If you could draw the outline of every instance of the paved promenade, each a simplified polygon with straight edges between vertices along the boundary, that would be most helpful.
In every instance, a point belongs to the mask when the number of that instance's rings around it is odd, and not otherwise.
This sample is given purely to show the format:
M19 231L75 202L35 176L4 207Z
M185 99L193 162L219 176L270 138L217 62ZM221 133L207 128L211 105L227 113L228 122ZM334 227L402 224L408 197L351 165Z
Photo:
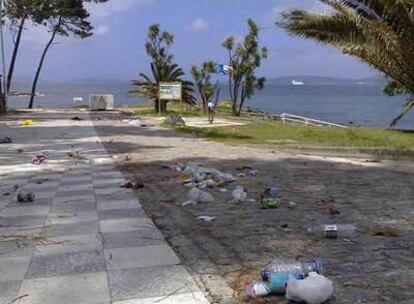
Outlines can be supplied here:
M92 122L87 114L64 112L26 114L34 119L34 125L25 127L17 127L17 120L2 121L0 125L0 136L10 136L14 143L0 145L0 303L35 304L87 304L110 303L122 304L173 303L208 303L193 279L143 209L131 190L119 187L125 178L115 167L96 134ZM26 204L17 202L16 195L19 190L35 192L35 202ZM41 154L46 156L46 164L32 165L32 157ZM81 117L81 121L70 120L75 116Z

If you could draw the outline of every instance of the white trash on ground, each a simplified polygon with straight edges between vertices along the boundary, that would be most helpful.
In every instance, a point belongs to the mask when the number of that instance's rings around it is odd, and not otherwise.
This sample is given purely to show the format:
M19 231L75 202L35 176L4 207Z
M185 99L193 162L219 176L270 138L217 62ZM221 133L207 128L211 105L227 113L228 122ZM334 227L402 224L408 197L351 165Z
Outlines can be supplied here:
M247 193L246 189L242 186L237 186L235 190L233 190L232 195L233 198L231 202L234 203L238 203L246 201L247 197Z
M301 303L314 304L319 304L324 302L328 300L332 296L333 292L333 282L322 275L320 275L315 272L310 272L308 277L302 280L289 280L287 286L286 295L286 299Z
M197 203L205 203L214 202L214 200L213 196L209 193L204 191L197 188L194 188L190 190L187 195L187 199L190 201L193 201Z
M210 222L216 220L216 217L214 216L199 216L198 215L197 220L202 220L208 222Z

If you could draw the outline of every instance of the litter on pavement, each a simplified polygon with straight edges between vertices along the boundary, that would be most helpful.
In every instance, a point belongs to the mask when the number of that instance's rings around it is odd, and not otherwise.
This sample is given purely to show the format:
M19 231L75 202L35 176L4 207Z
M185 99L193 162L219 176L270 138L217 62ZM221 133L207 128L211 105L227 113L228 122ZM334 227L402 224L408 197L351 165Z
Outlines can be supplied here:
M0 144L7 144L12 143L12 139L10 137L4 136L6 137L0 138Z
M216 216L199 216L198 215L197 220L207 221L205 222L210 222L216 220Z
M34 202L35 196L36 195L32 192L29 192L19 191L17 195L17 201L23 203L27 203Z
M36 165L39 165L46 164L46 162L47 160L45 155L37 155L32 159L32 163Z
M307 278L302 280L292 279L288 281L287 285L286 294L286 298L289 300L301 303L319 304L325 302L331 298L334 290L332 281L321 275L315 272L310 272Z
M32 120L28 119L30 120L26 120L19 123L20 126L29 126L33 124L33 120Z

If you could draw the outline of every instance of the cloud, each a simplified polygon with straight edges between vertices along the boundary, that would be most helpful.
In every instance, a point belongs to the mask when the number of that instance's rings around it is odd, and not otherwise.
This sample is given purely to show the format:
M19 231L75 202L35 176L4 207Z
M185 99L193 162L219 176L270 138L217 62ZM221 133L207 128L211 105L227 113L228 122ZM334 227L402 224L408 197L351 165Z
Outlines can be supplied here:
M29 26L22 36L22 40L27 42L36 48L40 48L44 47L47 42L50 38L50 34L44 27L36 26Z
M95 34L98 35L102 36L107 34L110 30L110 27L106 25L101 25L103 26L100 26L96 29Z
M282 12L287 11L294 9L304 9L319 12L327 12L327 6L318 1L314 0L279 0L276 5L272 9L272 10L265 15L262 21L264 26L270 26L274 24L279 19Z
M156 0L113 0L103 3L97 3L99 4L93 3L87 4L86 6L91 15L91 18L106 18L110 16L127 10L133 7L147 5L152 4Z
M192 24L192 30L198 32L206 31L209 30L210 26L208 22L201 18L198 18L194 20Z

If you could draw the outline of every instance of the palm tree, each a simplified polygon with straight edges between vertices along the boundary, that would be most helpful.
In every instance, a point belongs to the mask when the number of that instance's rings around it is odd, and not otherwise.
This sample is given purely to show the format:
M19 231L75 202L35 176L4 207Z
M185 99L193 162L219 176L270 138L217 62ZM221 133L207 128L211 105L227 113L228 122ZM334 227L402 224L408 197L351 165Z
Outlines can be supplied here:
M143 73L139 73L140 79L132 81L132 88L127 95L144 97L154 102L155 111L166 112L168 100L161 101L160 108L159 110L158 91L159 82L182 82L182 98L183 102L192 105L196 105L196 100L194 96L194 86L192 82L183 80L184 72L178 65L173 63L164 62L158 65L154 63L151 63L151 67L152 77Z
M395 126L402 117L414 107L414 0L318 0L334 9L333 13L327 14L316 13L303 10L296 10L282 13L282 20L276 23L290 34L312 39L327 45L340 49L344 53L356 57L385 74L391 80L384 90L387 95L406 94L410 96L403 107L403 112L391 122L391 126Z
M159 101L159 97L158 90L160 82L182 82L182 101L190 105L196 105L196 100L194 96L194 86L192 82L183 80L184 72L174 61L173 55L169 54L169 49L174 41L174 35L166 31L161 31L159 24L153 24L148 29L148 34L145 46L146 51L151 60L151 66L152 78L143 73L139 73L139 79L132 81L132 88L127 95L144 97L153 101L154 103L155 112L166 112L168 100Z

